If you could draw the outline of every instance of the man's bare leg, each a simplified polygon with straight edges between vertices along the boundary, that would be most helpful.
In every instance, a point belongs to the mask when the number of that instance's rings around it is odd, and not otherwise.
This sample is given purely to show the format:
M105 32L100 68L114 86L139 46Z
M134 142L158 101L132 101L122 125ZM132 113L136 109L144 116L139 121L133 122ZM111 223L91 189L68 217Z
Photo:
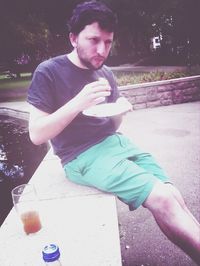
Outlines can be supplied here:
M181 195L176 189L173 190L170 186L162 183L158 181L155 185L151 193L144 203L143 206L149 209L152 213L157 223L166 236L175 244L178 246L187 254L200 266L200 225L185 205Z
M186 205L182 196L180 192L176 187L169 183L165 184L170 187L169 188L179 203L186 212L188 212L188 213L191 217L197 224L198 226L199 224L197 220L190 211Z

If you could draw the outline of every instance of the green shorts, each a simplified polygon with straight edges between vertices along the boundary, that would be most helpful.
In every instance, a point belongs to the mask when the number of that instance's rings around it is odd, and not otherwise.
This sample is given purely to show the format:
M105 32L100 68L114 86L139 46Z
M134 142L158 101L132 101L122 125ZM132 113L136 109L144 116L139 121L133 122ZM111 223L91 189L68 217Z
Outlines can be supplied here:
M126 137L120 134L116 134L106 138L101 142L95 145L82 153L75 159L65 165L64 168L66 175L70 180L76 183L97 188L105 192L111 193L115 195L124 202L129 205L129 209L133 210L139 207L143 203L150 193L155 183L158 179L164 182L169 182L169 179L161 168L150 154L142 151L136 146Z

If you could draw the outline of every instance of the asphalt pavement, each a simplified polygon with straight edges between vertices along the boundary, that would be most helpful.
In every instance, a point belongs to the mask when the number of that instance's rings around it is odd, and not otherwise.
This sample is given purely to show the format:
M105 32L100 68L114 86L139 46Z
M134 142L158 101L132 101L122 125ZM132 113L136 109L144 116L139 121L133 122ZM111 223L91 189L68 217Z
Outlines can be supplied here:
M178 188L181 192L189 208L196 218L200 221L200 102L188 103L134 111L126 115L121 129L127 135L137 144L145 150L153 154L162 167L166 170L172 181ZM196 264L178 248L167 239L161 232L149 211L141 207L135 211L130 212L126 206L118 200L117 203L118 212L120 227L121 247L123 262L123 266L194 266Z

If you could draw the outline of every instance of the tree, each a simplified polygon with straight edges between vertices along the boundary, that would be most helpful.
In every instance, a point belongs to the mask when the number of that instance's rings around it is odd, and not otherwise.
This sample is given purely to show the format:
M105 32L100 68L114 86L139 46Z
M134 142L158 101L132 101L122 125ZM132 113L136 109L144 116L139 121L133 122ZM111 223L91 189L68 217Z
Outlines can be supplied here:
M31 57L31 61L40 61L43 59L48 57L51 38L51 34L46 23L36 16L32 15L29 15L26 20L25 23L18 23L15 27L15 38L16 42L15 43L18 48L18 50L21 54L23 53L27 53Z
M116 36L116 48L120 57L126 60L132 58L136 59L136 58L147 55L149 52L149 32L148 28L149 22L149 15L147 11L143 7L141 1L135 0L116 0L114 1L110 1L111 8L116 12L118 19L118 28Z
M126 62L142 58L150 55L150 41L151 37L158 36L162 36L162 46L160 51L161 55L168 55L172 54L174 56L181 51L181 56L192 60L192 57L200 61L200 38L197 32L197 28L200 23L200 0L167 0L169 1L157 0L98 0L104 2L110 6L117 14L118 20L118 27L114 43L114 48L111 54L117 56L121 62ZM0 49L0 61L7 60L12 61L23 52L29 53L33 61L38 57L42 59L47 56L65 52L69 46L67 42L67 21L71 14L72 10L76 4L82 2L82 0L20 0L16 1L10 0L0 0L5 2L0 8L0 32L1 36Z
M2 38L1 45L3 49L1 49L1 54L7 57L11 57L12 58L18 56L23 52L27 53L31 56L37 53L37 51L44 52L42 53L47 54L51 35L47 25L41 20L36 16L29 15L26 20L22 22L14 21L4 22L4 31L1 31Z

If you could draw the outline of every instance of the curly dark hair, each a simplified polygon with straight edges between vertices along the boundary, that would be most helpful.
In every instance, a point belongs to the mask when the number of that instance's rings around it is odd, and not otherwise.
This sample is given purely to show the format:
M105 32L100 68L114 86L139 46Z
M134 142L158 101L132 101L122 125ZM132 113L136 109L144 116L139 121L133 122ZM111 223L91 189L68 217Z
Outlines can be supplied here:
M71 18L68 23L68 25L69 31L75 34L79 34L85 27L87 25L89 25L95 22L99 24L100 28L107 31L108 32L114 32L116 29L117 20L115 15L110 8L109 8L103 3L99 1L91 0L93 1L88 1L78 4L73 11Z

